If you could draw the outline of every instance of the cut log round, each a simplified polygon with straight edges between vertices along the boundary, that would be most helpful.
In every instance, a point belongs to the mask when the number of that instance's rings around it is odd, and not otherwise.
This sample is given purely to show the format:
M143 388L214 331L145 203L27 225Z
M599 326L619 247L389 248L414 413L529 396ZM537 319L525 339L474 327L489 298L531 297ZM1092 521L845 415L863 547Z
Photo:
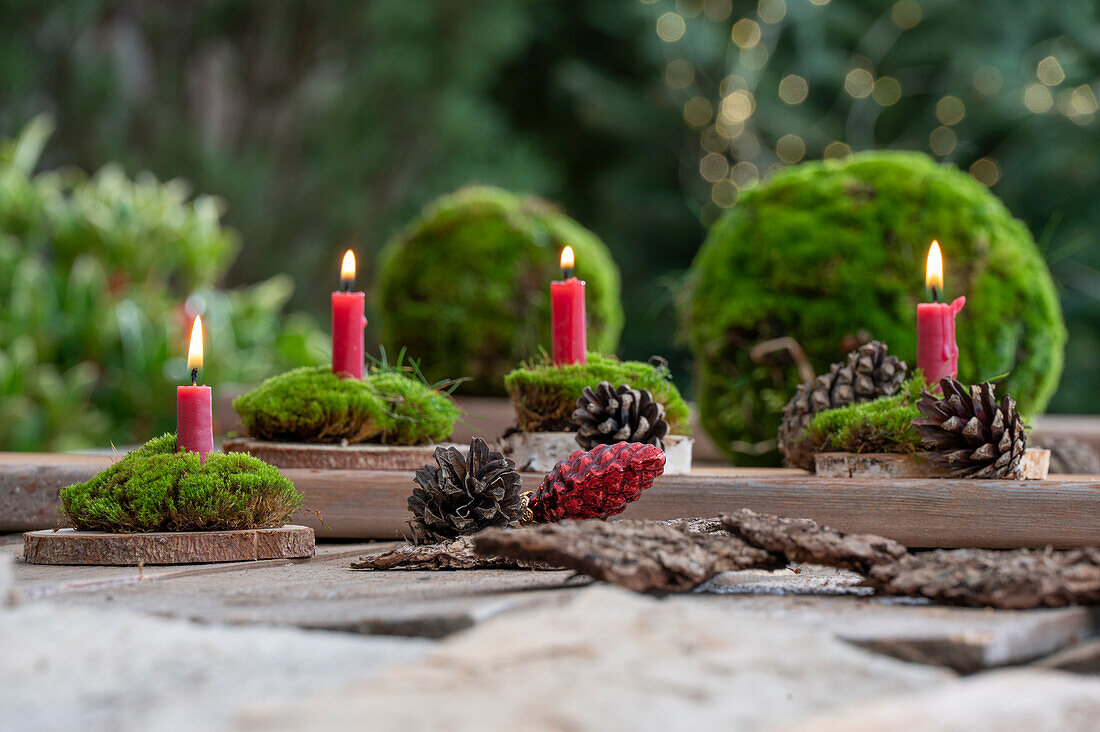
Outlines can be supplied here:
M951 478L949 469L934 464L920 454L912 455L877 453L821 452L815 455L815 472L818 477L828 478ZM1021 459L1022 478L1028 480L1045 480L1048 475L1051 457L1051 450L1030 448Z
M256 440L249 438L231 438L223 441L222 446L224 452L244 452L281 469L303 468L308 469L347 470L417 470L432 461L436 445L405 446L370 444L342 445L330 445ZM453 445L465 454L469 446Z
M65 529L28 532L24 534L24 560L33 564L126 566L252 561L268 559L313 557L316 539L312 528L287 524L281 528L199 532L172 532L123 534Z

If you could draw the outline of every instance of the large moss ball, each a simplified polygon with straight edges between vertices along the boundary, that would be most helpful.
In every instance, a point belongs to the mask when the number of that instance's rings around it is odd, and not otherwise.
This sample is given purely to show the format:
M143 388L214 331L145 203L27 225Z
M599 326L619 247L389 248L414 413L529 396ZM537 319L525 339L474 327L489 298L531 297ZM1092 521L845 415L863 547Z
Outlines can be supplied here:
M562 247L572 245L576 255L576 275L587 283L588 345L592 350L611 352L616 348L623 323L619 271L602 241L545 200L493 188L471 187L438 199L386 246L380 258L378 292L384 342L394 348L404 347L421 360L423 370L433 379L460 376L471 379L459 389L462 393L503 394L502 377L522 360L550 347L550 281L560 278L559 258Z
M790 168L751 190L714 225L693 264L687 309L688 331L697 369L696 392L704 428L738 463L775 463L779 454L769 448L776 435L781 410L800 379L787 340L753 352L754 345L790 336L819 374L859 342L871 338L887 342L892 352L916 367L916 305L927 298L924 283L926 253L933 238L941 243L946 269L946 298L965 295L968 303L957 319L960 379L969 384L1007 374L1000 392L1012 394L1025 414L1040 414L1057 386L1062 369L1066 331L1051 276L1026 225L1012 217L998 198L958 170L915 153L877 152L855 155L843 161L813 162Z

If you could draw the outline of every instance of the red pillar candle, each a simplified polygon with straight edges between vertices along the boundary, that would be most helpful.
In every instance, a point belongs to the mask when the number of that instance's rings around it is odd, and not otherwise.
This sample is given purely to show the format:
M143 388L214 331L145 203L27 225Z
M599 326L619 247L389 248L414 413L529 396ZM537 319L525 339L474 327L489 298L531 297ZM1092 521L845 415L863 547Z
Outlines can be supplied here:
M355 277L355 259L352 251L348 250L344 257L341 270L341 290L332 293L332 371L346 378L362 379L364 363L364 328L368 324L364 314L365 308L365 292L351 292Z
M586 333L585 283L574 276L574 255L571 246L566 246L561 253L561 265L564 280L551 282L552 330L552 357L555 365L585 363L587 350Z
M191 379L191 385L177 387L177 449L199 452L201 461L213 450L212 409L212 393L209 386L198 385L198 376L203 363L203 343L201 319L196 317L192 329L187 363Z
M929 251L926 272L926 286L931 290L934 303L918 303L917 320L917 367L922 370L926 381L931 387L936 387L940 379L945 377L958 378L958 349L956 339L955 318L965 304L965 297L959 297L949 304L938 301L943 288L943 264L938 242L933 241Z

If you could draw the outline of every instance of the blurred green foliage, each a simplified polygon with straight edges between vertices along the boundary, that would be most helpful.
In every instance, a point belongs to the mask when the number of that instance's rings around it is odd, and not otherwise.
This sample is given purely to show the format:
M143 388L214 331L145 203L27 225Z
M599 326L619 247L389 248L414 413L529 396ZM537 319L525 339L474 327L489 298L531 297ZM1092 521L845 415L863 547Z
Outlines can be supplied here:
M46 118L35 118L16 138L0 141L0 303L0 449L53 450L135 442L175 428L175 385L187 382L185 356L193 313L204 315L206 356L203 381L228 387L231 382L252 382L289 365L317 362L324 355L325 341L310 319L294 315L281 324L279 316L293 289L290 279L283 275L243 290L226 292L213 288L238 253L237 235L219 224L219 203L207 195L189 200L185 186L177 181L161 183L146 173L132 181L117 167L107 166L90 178L72 168L33 175L51 128Z
M433 198L469 183L490 184L550 197L607 243L623 274L626 321L619 353L635 360L662 353L685 386L690 367L669 305L709 225L754 181L785 161L876 148L919 149L981 177L1031 229L1056 280L1070 332L1065 379L1051 406L1057 411L1100 411L1100 248L1094 244L1100 225L1100 141L1096 108L1100 70L1100 8L1094 0L974 0L968 3L919 0L596 0L572 3L531 0L335 0L323 3L247 0L182 3L165 0L0 0L0 130L11 132L45 109L56 116L60 128L46 166L74 163L92 171L115 159L128 170L150 169L162 179L182 177L229 202L225 222L242 232L242 253L227 276L230 284L249 283L292 270L301 284L291 304L324 318L344 248L356 247L368 288L379 247ZM744 103L750 113L741 129L715 124L724 111L732 122Z

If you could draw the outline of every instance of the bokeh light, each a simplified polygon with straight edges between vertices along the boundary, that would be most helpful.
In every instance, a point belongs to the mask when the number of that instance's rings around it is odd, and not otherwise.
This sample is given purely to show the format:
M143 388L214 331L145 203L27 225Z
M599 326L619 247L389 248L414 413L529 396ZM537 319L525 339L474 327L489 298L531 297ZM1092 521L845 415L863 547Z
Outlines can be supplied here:
M1047 56L1038 63L1036 74L1038 78L1044 85L1051 86L1056 86L1062 83L1066 77L1064 70L1058 60L1053 56Z
M1027 109L1033 113L1044 113L1050 110L1053 105L1053 98L1048 88L1044 85L1040 83L1032 83L1025 89L1023 100Z
M851 155L852 151L849 145L841 141L833 141L826 146L823 152L824 159L842 159Z
M941 98L937 103L935 111L937 119L944 125L951 126L958 124L964 118L966 111L965 105L962 100L955 96L948 95Z
M731 37L734 43L742 49L751 48L757 45L760 41L762 36L760 26L754 21L748 18L742 18L733 25L731 32Z
M874 81L872 96L875 102L884 107L892 106L900 100L902 93L902 88L900 82L889 76L884 76Z
M808 97L808 84L804 78L795 74L789 74L780 81L778 89L780 98L786 103L792 105L796 105L802 103Z
M785 0L759 0L757 14L764 23L773 24L781 22L787 14L787 8Z
M663 41L670 42L678 41L683 36L686 31L686 24L683 17L679 14L674 12L667 12L658 18L656 26L656 30L657 34Z
M804 140L799 136L792 134L787 134L779 139L776 146L776 155L785 163L790 164L794 164L802 160L806 152L806 146Z
M713 109L710 101L699 95L688 100L685 104L683 110L683 115L686 122L693 127L702 127L710 123L713 116Z
M957 138L955 133L950 127L940 126L932 131L929 138L929 147L935 155L942 157L950 154L956 148L957 142Z
M923 11L921 5L915 0L900 0L894 4L891 10L891 19L900 29L907 30L912 28L919 24L923 17Z
M992 96L1000 92L1004 83L1003 76L997 68L992 66L984 66L975 71L973 78L973 85L978 92L986 96Z
M864 98L868 96L872 93L874 85L874 78L870 71L862 68L855 68L847 73L845 80L845 89L849 95L855 98Z
M969 172L972 177L984 186L990 187L997 183L1000 178L1001 173L999 164L993 159L986 156L975 161L970 167Z
M726 177L729 170L729 162L724 155L715 153L709 153L701 158L699 167L701 176L709 182L714 183Z
M680 58L670 61L666 67L665 78L667 84L671 87L677 89L683 89L688 87L693 83L695 74L694 65L685 59Z

